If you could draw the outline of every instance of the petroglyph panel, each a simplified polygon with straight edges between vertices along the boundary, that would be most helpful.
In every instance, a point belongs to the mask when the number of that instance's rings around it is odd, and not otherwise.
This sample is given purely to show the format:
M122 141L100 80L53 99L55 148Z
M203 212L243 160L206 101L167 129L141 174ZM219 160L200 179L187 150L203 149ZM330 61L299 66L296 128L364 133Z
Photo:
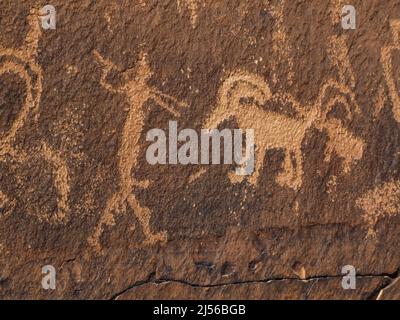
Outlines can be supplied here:
M268 0L256 1L200 0L74 1L50 3L57 9L56 29L42 29L39 0L0 2L0 208L0 298L37 299L115 298L120 299L154 298L251 299L390 299L398 296L400 213L400 8L398 1L358 0L351 2L356 10L356 29L342 28L342 7L350 3L340 0L282 1ZM249 162L207 164L200 161L202 153L213 156L213 149L202 148L199 138L202 129L254 130L254 171L245 176L236 173ZM146 152L155 141L148 141L147 133L154 128L164 132L166 150L157 149L165 158L165 163L147 161ZM52 291L42 291L40 269L48 263L57 269L57 288ZM341 285L343 266L351 264L357 271L357 290L344 291ZM182 164L174 158L184 145L187 153L198 152L197 164ZM170 122L177 123L176 137L170 130ZM227 141L216 143L221 155ZM251 139L244 136L243 153Z

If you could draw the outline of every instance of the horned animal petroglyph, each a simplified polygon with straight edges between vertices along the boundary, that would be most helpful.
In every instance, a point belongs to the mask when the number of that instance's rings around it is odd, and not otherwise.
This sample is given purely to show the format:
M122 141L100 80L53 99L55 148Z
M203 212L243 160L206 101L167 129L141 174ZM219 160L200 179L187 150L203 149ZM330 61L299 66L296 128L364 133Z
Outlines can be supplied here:
M356 137L337 119L328 117L329 112L339 103L347 109L347 118L351 118L354 111L358 112L359 110L351 91L337 82L332 80L323 85L316 103L305 108L301 108L298 102L288 94L282 93L272 94L268 85L260 76L243 71L237 71L232 74L223 82L218 94L218 104L204 123L202 127L210 129L216 128L224 121L234 117L240 128L254 128L256 148L255 154L256 158L255 171L248 181L253 185L257 184L261 172L266 151L270 149L283 149L285 153L283 172L276 178L279 184L297 190L302 186L303 178L303 160L301 147L307 131L313 126L321 131L326 131L328 138L325 155L325 160L330 160L331 155L335 153L343 160L344 172L348 173L352 164L361 159L363 154L364 144L362 140ZM290 104L298 113L300 117L290 117L268 109L268 103L277 103L281 105ZM249 103L242 103L245 98Z
M188 105L151 87L146 83L152 74L147 59L147 55L142 53L136 67L123 73L124 84L118 87L116 87L107 82L106 78L109 72L116 67L112 62L104 58L95 50L94 55L101 65L104 67L100 81L101 85L111 92L118 93L126 95L129 100L129 110L122 133L122 142L119 148L118 157L118 167L119 175L118 190L109 200L97 226L94 233L89 239L89 243L99 252L101 251L100 238L103 232L103 227L109 225L114 225L114 212L120 212L127 206L131 208L139 221L146 239L144 245L150 245L159 242L165 242L167 237L165 232L154 233L151 231L150 224L151 213L149 208L141 206L134 193L135 188L148 188L150 181L138 181L132 177L132 172L138 163L138 159L140 148L140 139L145 123L146 114L144 107L148 100L152 100L175 117L180 117L180 112L176 109L189 107ZM179 108L170 107L172 104Z

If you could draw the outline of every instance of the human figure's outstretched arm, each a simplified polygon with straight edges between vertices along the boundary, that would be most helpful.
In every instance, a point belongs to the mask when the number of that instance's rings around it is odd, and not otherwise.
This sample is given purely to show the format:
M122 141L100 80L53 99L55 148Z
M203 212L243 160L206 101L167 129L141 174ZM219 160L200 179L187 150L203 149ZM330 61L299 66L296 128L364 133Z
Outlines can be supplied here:
M183 108L187 108L188 104L179 101L175 98L173 97L156 90L152 90L151 93L151 99L152 99L163 108L172 114L178 117L180 117L180 113L177 109L176 107Z
M116 65L114 64L109 60L105 58L96 50L95 49L93 53L95 57L104 67L101 77L100 82L101 85L108 90L114 93L120 93L122 90L122 88L118 86L118 87L114 86L111 84L106 80L107 76L111 70L111 69L116 68Z

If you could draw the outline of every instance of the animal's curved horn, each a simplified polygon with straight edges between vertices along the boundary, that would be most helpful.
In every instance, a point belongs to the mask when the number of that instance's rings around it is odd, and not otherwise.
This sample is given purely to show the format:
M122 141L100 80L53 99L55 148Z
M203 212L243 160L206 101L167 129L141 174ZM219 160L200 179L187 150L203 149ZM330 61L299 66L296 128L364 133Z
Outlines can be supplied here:
M322 88L319 96L317 106L325 119L328 114L333 108L338 101L343 105L346 110L348 119L351 120L353 116L353 111L350 105L354 105L356 114L360 112L360 108L356 101L355 96L351 89L346 86L339 83L333 80L329 80L328 82L324 84ZM336 95L332 97L329 97L329 89L332 89L336 91Z
M42 30L39 23L38 11L36 9L32 9L27 18L29 26L29 29L25 38L23 47L17 49L0 47L0 56L6 57L6 61L0 65L1 70L0 74L9 73L14 73L20 76L25 82L27 93L25 101L25 105L21 111L17 124L14 124L14 129L15 131L19 129L28 114L31 110L33 111L32 115L35 121L37 121L39 114L38 110L41 98L42 90L42 82L43 78L42 69L35 61L37 53L39 40ZM10 62L7 57L11 58Z
M244 71L237 71L232 74L225 80L218 93L219 102L223 104L229 104L232 99L232 92L236 93L236 98L251 98L255 99L258 104L263 104L271 98L271 92L269 87L265 81L262 77L255 74Z
M208 129L215 129L220 123L229 118L239 111L240 99L243 98L251 98L257 101L254 101L261 105L271 98L271 92L267 84L262 77L245 71L237 71L226 78L218 92L218 100L216 109L214 109L203 126Z
M26 120L30 110L34 106L35 102L32 91L32 80L29 74L22 64L18 64L13 62L8 61L0 65L0 75L7 73L13 73L18 75L25 81L26 87L26 96L24 104L13 123L11 125L4 136L0 135L0 141L7 143L14 138L18 130L22 127Z

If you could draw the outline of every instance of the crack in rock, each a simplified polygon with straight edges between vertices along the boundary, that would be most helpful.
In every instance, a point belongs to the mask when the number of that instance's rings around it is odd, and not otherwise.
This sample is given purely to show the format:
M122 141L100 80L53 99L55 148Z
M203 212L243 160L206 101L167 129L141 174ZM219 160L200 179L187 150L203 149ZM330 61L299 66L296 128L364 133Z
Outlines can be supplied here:
M233 282L212 284L207 285L203 284L191 283L187 281L179 279L174 279L166 278L154 279L154 273L152 273L147 280L140 280L131 285L117 293L111 296L110 300L114 300L118 299L118 297L135 288L149 284L157 284L176 283L188 286L195 288L212 288L250 284L265 283L279 282L286 281L299 281L304 283L313 282L311 286L308 290L306 296L308 297L314 284L320 280L335 279L343 278L344 275L322 275L314 277L310 277L303 279L292 277L273 278L260 280L236 281ZM373 293L366 299L369 300L379 294L383 290L389 286L394 281L395 275L399 274L397 272L394 274L383 273L381 274L371 274L357 275L357 278L376 278L381 277L391 279L388 285L386 283L375 290L374 289Z

